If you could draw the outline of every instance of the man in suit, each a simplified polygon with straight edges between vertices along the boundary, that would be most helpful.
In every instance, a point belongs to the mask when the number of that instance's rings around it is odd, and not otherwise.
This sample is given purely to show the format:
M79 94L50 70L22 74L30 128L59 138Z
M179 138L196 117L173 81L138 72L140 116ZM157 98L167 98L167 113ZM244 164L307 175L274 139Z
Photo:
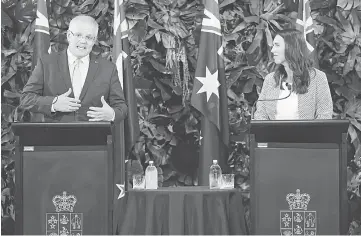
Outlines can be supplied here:
M20 106L26 110L42 113L46 122L65 122L88 121L111 121L118 123L126 118L127 112L127 107L115 64L106 60L90 54L96 41L98 30L98 24L92 17L83 15L75 17L70 23L67 33L67 39L69 43L67 50L61 52L45 55L39 59L36 67L24 88L20 101Z

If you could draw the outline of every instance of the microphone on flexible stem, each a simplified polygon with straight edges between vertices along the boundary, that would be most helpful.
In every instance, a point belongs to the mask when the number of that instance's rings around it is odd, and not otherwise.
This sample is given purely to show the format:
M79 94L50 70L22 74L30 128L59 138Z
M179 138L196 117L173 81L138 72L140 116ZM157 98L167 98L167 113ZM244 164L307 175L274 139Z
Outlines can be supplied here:
M251 120L255 119L254 118L254 109L257 103L257 102L262 101L267 101L265 102L271 101L275 101L287 99L292 93L292 84L285 82L283 82L286 87L288 88L289 92L289 93L286 97L274 99L257 99L254 103L251 110L252 114L251 112Z
M251 120L253 120L254 116L254 109L258 101L267 101L265 102L272 101L277 101L287 99L292 93L292 84L285 82L284 81L281 85L283 89L284 86L282 86L283 84L288 88L289 92L290 93L286 96L282 98L272 99L257 99L254 103L251 110ZM248 147L250 151L251 149L251 142L250 138L251 128L250 126L247 133L249 138Z
M289 92L290 93L286 96L282 98L272 99L257 99L254 103L251 110L252 114L251 112L251 120L253 120L254 116L254 109L256 105L257 102L260 101L267 101L265 102L271 101L275 101L287 99L292 93L292 84L285 82L282 83L288 88ZM251 128L249 126L248 130L247 135L248 133L248 137L250 137ZM251 142L249 142L249 144L250 146L251 144ZM251 147L249 146L249 151ZM284 87L283 85L282 87Z

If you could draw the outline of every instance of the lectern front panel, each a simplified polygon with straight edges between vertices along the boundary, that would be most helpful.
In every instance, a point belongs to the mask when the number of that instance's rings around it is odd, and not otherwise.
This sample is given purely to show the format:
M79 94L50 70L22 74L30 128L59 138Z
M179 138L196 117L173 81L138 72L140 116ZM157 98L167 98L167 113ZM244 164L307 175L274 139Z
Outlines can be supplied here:
M100 146L96 149L94 146L72 147L34 147L34 151L23 152L23 203L24 207L23 212L24 216L23 229L23 234L45 235L49 235L53 233L59 235L63 233L75 235L95 235L108 234L108 223L110 220L108 214L108 154L106 150L106 146Z
M255 220L255 232L252 234L263 235L280 235L291 233L294 235L305 235L314 233L319 235L324 234L333 234L340 231L339 226L339 178L337 174L339 170L339 148L314 148L306 146L302 148L298 147L291 148L287 147L272 148L262 147L256 147L254 152L255 174L254 184L255 190L254 195L250 197L255 199L255 214L257 218Z

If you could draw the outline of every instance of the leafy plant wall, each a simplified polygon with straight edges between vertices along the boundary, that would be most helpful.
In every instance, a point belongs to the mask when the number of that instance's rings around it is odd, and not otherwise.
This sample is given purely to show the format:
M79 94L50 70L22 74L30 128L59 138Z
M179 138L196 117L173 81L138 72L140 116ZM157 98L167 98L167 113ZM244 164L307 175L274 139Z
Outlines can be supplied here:
M149 160L154 160L158 168L161 186L197 185L198 148L200 132L199 113L192 108L189 101L195 69L203 8L200 0L128 0L126 16L131 29L129 35L132 53L132 61L138 106L141 136L129 155L128 175L137 172L143 172ZM243 135L248 130L251 108L261 89L264 76L274 68L270 50L276 30L293 26L297 9L288 10L291 0L220 0L221 19L228 91L229 121L232 136L239 136L232 141L228 162L236 175L237 186L245 191L245 205L248 206L249 172L249 153L247 136ZM329 1L311 0L312 16L314 20L318 55L320 68L327 74L334 103L334 119L349 119L348 184L350 234L361 234L361 199L360 194L361 172L361 145L360 141L361 123L361 103L360 99L361 87L361 38L360 34L361 4L358 0L333 0ZM1 52L2 60L2 124L2 234L12 233L14 229L14 164L12 157L14 150L14 137L11 131L11 124L14 120L25 121L31 119L31 114L18 108L20 92L31 74L36 4L36 0L2 0ZM48 6L52 51L63 50L67 45L65 33L69 22L74 15L87 14L94 16L100 24L99 38L93 52L111 60L113 33L113 0L50 0Z

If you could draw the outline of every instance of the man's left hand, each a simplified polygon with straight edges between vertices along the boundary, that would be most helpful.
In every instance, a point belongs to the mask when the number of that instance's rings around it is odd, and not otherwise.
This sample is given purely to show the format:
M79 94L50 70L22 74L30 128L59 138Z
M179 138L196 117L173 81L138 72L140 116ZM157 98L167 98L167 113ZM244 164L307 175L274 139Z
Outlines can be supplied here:
M104 99L104 95L103 97L102 95L101 100L103 106L101 107L89 107L89 111L87 111L87 116L92 118L88 120L91 121L112 121L114 114L114 110L108 105Z

